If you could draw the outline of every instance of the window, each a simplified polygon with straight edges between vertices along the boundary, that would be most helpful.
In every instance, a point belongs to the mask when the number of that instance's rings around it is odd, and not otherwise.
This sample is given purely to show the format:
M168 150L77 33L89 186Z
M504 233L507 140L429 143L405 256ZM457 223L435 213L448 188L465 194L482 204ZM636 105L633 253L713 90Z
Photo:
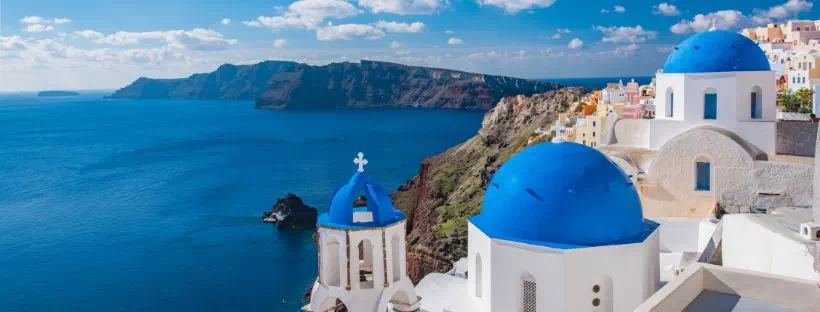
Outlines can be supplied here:
M341 268L340 263L340 250L341 246L337 240L333 238L328 238L325 243L325 247L322 254L325 258L323 261L324 271L322 277L325 283L330 286L340 287Z
M717 93L706 93L704 96L704 119L708 120L712 120L716 119L717 115Z
M373 273L374 256L372 244L369 240L365 239L358 244L359 264L359 283L360 289L370 289L374 288L375 281L375 277Z
M751 119L762 119L762 91L760 87L756 86L752 90L750 96L750 100L751 108L750 106L751 114Z
M697 161L696 164L696 184L695 189L698 191L710 191L711 181L710 176L711 172L710 163L705 161Z
M596 121L593 121L592 124L593 127L596 127Z
M401 277L401 268L400 266L403 261L400 256L400 244L399 239L397 235L393 235L391 242L391 247L393 276L393 282L398 282Z
M671 88L668 88L667 91L668 96L667 101L668 102L667 106L666 117L673 117L674 115L674 93Z
M593 130L592 135L592 137L596 137L596 134Z
M529 274L525 274L521 279L521 312L537 312L537 285L533 276Z
M475 286L475 296L480 298L482 295L483 279L482 262L480 254L476 253L475 274L476 281Z

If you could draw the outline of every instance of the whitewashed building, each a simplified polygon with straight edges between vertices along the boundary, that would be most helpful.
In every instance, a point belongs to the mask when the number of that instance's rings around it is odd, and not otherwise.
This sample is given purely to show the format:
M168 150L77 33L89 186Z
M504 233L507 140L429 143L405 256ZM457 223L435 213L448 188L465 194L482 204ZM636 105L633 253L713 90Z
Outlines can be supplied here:
M613 83L609 83L606 88L601 90L601 96L599 100L598 105L612 104L622 103L621 104L625 102L626 94L626 89L621 79L617 84Z
M372 182L364 173L364 165L368 163L360 152L354 162L359 165L359 170L351 177L350 181L339 189L333 197L329 212L320 215L317 224L319 252L318 256L319 268L319 275L312 289L310 303L302 310L314 312L334 311L337 307L346 307L347 311L364 312L383 312L389 308L395 311L418 311L421 299L417 296L413 285L406 273L405 215L393 208L388 193L380 186Z
M752 40L733 32L716 30L700 33L687 39L674 48L662 70L657 75L657 84L655 106L656 118L649 124L649 149L659 149L672 138L692 128L705 125L719 127L730 131L768 153L775 153L776 94L774 74L765 55Z
M628 177L604 155L595 149L575 143L543 143L526 148L505 162L493 177L484 197L482 213L468 220L467 280L454 274L429 274L418 284L417 290L424 299L421 311L437 312L546 311L632 311L658 289L659 280L658 224L643 218L640 200L634 186ZM548 164L542 159L552 159Z

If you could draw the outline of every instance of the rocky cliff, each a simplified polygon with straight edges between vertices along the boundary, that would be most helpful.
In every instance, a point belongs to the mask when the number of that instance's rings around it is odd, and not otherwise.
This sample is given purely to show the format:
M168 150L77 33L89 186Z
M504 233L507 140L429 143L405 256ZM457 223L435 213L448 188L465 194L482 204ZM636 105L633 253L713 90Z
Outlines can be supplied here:
M538 127L547 128L553 123L558 113L567 111L572 103L579 100L586 90L575 88L565 88L560 90L529 96L519 96L505 97L491 110L486 113L481 128L476 136L438 155L425 159L422 163L418 175L409 180L391 195L394 205L408 216L408 273L415 283L428 273L449 270L453 262L467 255L467 219L480 211L485 189L495 171L507 159L527 146L552 139L535 133Z
M278 199L270 211L263 212L263 222L273 223L282 228L311 228L315 227L318 217L318 213L316 209L307 205L298 196L289 193L283 198Z
M468 109L489 109L503 97L518 94L529 95L556 89L559 85L539 81L470 73L458 71L362 60L360 63L334 63L322 66L314 66L292 62L268 61L252 65L222 65L213 73L197 74L181 79L158 79L140 78L130 85L116 91L110 98L168 98L230 100L254 100L257 108L276 109L290 108L305 109L386 107L418 107Z

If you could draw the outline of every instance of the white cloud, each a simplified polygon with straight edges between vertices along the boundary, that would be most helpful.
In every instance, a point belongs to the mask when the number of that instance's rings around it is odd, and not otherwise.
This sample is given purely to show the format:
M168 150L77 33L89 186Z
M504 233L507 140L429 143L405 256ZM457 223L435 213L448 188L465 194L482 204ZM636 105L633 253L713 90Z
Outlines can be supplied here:
M603 53L606 54L610 54L618 56L625 56L630 55L634 53L639 49L638 45L634 43L626 46L621 46L616 48L612 51L608 53Z
M583 41L578 38L574 38L569 42L568 47L572 49L579 49L583 47L584 43Z
M156 43L176 48L183 48L193 50L220 50L236 44L238 40L224 38L222 34L216 31L209 29L196 28L191 30L179 30L136 32L121 31L108 35L92 30L74 31L74 38L84 38L89 39L99 44L106 44L118 46Z
M670 27L670 31L677 34L684 34L694 32L702 32L709 29L714 25L718 29L730 29L738 27L743 27L748 23L748 19L742 12L735 10L722 10L716 12L705 14L698 14L691 20L682 20Z
M506 13L511 14L515 14L523 10L527 10L539 8L544 8L552 6L557 0L476 0L480 6L494 6L503 9Z
M417 33L423 31L426 25L420 22L406 23L402 23L393 21L389 22L385 21L379 21L375 23L375 26L388 32L396 32Z
M416 14L432 14L437 12L449 5L449 1L445 0L358 0L358 5L368 10L373 13L392 13L401 15Z
M243 21L243 24L247 25L247 26L260 28L264 26L257 20L252 20L250 21Z
M42 32L50 31L54 30L54 27L50 25L36 24L27 24L25 28L21 29L25 32L29 32L31 33Z
M397 41L392 41L390 44L390 48L393 49L398 49L404 47L404 45Z
M34 24L47 23L47 19L37 16L26 16L18 21L21 23L28 24Z
M753 9L754 15L748 16L737 10L725 10L704 14L698 14L691 20L683 20L670 27L670 31L677 34L683 34L695 32L702 32L710 29L714 23L715 28L720 29L733 29L745 27L764 25L772 22L781 21L785 19L795 17L801 13L810 11L814 3L803 0L789 0L786 3L774 6L767 9Z
M282 29L318 29L323 21L329 18L339 19L358 15L362 12L351 4L342 0L300 0L290 4L287 9L281 16L259 16L256 20L244 21L243 24L253 27L266 27L276 31Z
M323 41L345 40L360 39L379 39L384 37L385 33L381 30L370 25L362 24L344 24L340 25L332 25L320 28L316 31L317 39Z
M459 45L463 44L463 40L459 38L451 37L453 38L449 38L447 42L450 45Z
M626 12L626 10L624 6L619 5L615 5L612 9L602 8L599 12L603 14L614 12L617 13L622 13Z
M6 37L0 36L0 52L5 51L18 51L26 49L26 41L24 38L17 36Z
M633 27L617 27L613 26L609 27L599 26L594 26L595 29L601 32L604 36L601 42L610 43L640 43L657 38L657 32L655 31L644 30L640 25Z
M223 18L221 21L221 24L225 25L229 25L231 24L231 20L227 18Z
M681 13L678 8L674 5L664 2L657 5L653 6L653 14L658 14L666 16L677 16L681 14Z
M554 35L547 37L550 39L555 39L553 40L561 39L563 36L563 34L567 34L571 33L571 30L567 28L558 28L555 30L555 34L552 34Z
M790 0L783 4L774 6L764 10L754 9L755 14L753 18L758 24L768 23L774 20L780 20L795 16L802 12L807 12L811 10L813 6L813 3L805 0Z
M72 21L71 19L63 17L61 18L57 18L51 19L45 18L38 16L26 16L18 21L23 24L55 24L59 25L71 23Z
M93 40L100 40L106 36L104 34L93 30L87 29L85 30L80 31L76 31L72 34L74 34L74 38L83 38Z
M287 43L288 42L284 39L276 39L274 42L274 47L278 49L281 49L285 47Z
M448 30L450 29L446 30L445 29L445 34L446 34L450 35L456 33L452 30Z

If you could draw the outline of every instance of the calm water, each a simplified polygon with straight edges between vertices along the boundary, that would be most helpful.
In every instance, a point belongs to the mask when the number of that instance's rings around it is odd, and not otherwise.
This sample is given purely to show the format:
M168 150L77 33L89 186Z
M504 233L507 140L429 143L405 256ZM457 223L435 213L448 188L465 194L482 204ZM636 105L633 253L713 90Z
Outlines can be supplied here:
M653 77L649 76L636 76L634 77L604 77L582 78L562 78L544 79L544 80L561 84L566 86L583 87L591 89L602 89L606 87L607 83L617 83L620 79L625 84L633 79L641 85L648 85Z
M316 251L309 231L281 231L260 222L261 212L290 190L324 211L332 194L356 170L352 160L358 150L366 153L369 176L392 190L416 173L421 160L471 137L480 126L481 112L414 110L362 110L311 112L254 111L250 102L101 100L100 94L66 98L37 98L30 94L0 94L0 311L295 311L302 305L301 296L316 275Z

